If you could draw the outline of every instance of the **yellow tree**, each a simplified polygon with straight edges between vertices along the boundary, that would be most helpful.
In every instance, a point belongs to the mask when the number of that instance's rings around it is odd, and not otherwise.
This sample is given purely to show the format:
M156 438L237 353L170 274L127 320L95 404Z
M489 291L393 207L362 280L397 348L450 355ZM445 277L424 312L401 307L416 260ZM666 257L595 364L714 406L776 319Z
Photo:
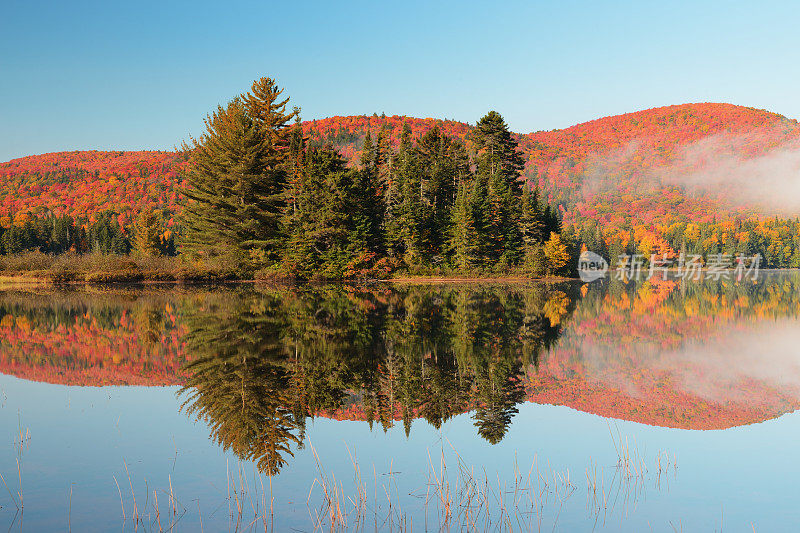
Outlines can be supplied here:
M544 243L544 254L547 261L547 270L548 274L553 274L558 272L564 268L569 262L569 254L566 246L561 239L560 235L554 232L550 232L550 238Z
M133 246L136 251L145 256L151 256L160 255L161 251L160 243L160 235L161 223L158 217L152 209L143 209L135 220L133 227Z

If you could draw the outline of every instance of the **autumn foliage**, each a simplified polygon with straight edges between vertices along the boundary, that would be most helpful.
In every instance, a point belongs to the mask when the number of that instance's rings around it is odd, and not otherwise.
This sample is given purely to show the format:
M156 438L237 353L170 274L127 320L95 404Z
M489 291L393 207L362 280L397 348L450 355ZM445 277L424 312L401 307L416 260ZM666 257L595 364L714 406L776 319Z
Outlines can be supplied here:
M781 237L773 253L775 266L790 266L791 260L778 260L778 255L795 253L796 228L776 227L770 220L771 212L759 212L739 199L727 198L725 189L693 195L680 185L652 178L668 167L684 173L713 164L715 152L733 151L744 160L800 140L800 125L776 113L728 104L704 103L669 106L602 118L563 129L517 135L525 162L524 176L540 186L550 204L558 205L565 224L580 231L599 231L608 248L624 248L632 232L642 252L675 253L679 243L692 236L691 224L718 225L709 231L703 230L701 249L710 250L721 241L730 240L742 244L755 233L762 241ZM165 210L167 228L173 225L186 163L184 154L152 151L126 152L81 151L28 156L0 164L0 225L22 224L27 217L53 212L91 219L105 209L118 213L120 225L127 228L145 206ZM381 130L392 146L398 147L404 122L408 124L415 139L436 126L445 134L464 140L468 151L474 147L473 127L461 121L375 116L330 117L301 124L311 146L335 146L351 164L357 164L366 132L375 138ZM686 149L705 142L703 155L685 162Z

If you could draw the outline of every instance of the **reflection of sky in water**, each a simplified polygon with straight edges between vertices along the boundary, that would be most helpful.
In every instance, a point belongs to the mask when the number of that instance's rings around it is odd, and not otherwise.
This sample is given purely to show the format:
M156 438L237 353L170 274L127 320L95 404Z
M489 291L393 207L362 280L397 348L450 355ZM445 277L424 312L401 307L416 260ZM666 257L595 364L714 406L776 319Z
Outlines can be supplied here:
M636 411L651 413L683 403L686 411L711 408L698 400L720 403L719 417L751 410L756 414L725 419L725 430L691 431L605 418L561 405L520 404L506 435L494 446L478 436L470 413L457 415L437 429L417 418L407 438L401 422L384 432L377 423L371 432L367 423L316 418L308 421L305 444L272 480L277 532L291 527L314 529L306 502L317 472L312 446L329 476L334 474L348 496L354 493L351 454L357 458L372 507L376 479L379 514L388 513L384 488L397 495L393 504L413 516L415 530L425 521L424 499L431 461L437 468L444 450L450 479L456 481L458 459L496 486L498 481L512 492L515 463L525 478L531 467L552 481L554 473L569 477L576 490L562 502L550 497L541 510L543 529L586 530L684 530L769 531L790 530L800 517L795 498L800 467L794 456L800 440L800 414L793 412L800 385L797 304L768 305L786 285L775 279L746 308L757 305L764 313L731 313L726 318L695 310L687 323L674 316L685 302L717 302L718 296L673 301L641 298L636 302L652 308L606 313L609 303L590 291L565 323L565 333L541 360L539 372L558 383L549 385L572 394L586 384L603 385L587 410L653 422ZM15 499L19 486L17 467L19 430L31 435L21 449L23 528L31 530L63 529L70 514L74 530L104 530L122 526L121 492L131 530L132 498L125 461L145 528L156 529L152 491L157 491L162 526L167 529L170 480L179 505L178 531L199 529L198 504L205 531L233 529L229 523L226 472L237 470L237 458L210 439L207 423L194 421L179 411L178 387L71 387L26 381L0 375L0 463L0 471ZM607 489L613 484L618 457L611 433L621 436L642 459L649 472L631 490L612 491L613 507L596 519L587 508L586 469L594 464ZM0 488L0 525L20 524L12 498L4 486ZM677 464L656 488L656 457L665 451ZM268 479L246 464L243 469L251 487L269 486ZM551 298L543 306L548 317L564 317L568 306ZM534 399L578 407L588 391L572 402L545 395ZM434 503L427 510L429 528L437 522ZM525 496L517 509L524 513L531 509ZM675 320L654 328L667 315ZM670 422L670 416L655 417L655 422ZM620 292L612 302L626 300ZM366 528L374 529L371 514ZM704 427L702 421L685 427ZM317 486L311 502L321 494ZM614 406L622 397L628 404Z
M122 460L127 462L140 509L145 501L145 479L150 491L159 490L159 504L164 508L171 475L174 493L188 511L179 524L188 531L198 527L197 498L202 508L205 530L227 529L226 467L236 465L236 458L224 455L208 438L206 427L178 414L173 388L74 388L25 382L2 376L0 384L7 400L0 412L1 439L6 443L0 467L13 492L17 489L15 454L12 447L19 421L32 437L22 456L24 527L30 531L63 527L68 515L69 490L72 485L72 525L77 530L117 528L122 524L119 496L113 476L117 478L130 515L132 502ZM685 530L709 530L719 526L722 511L725 530L742 530L779 531L800 519L794 496L800 468L794 453L800 441L800 417L794 413L769 422L720 431L692 431L667 429L626 422L611 422L611 427L625 436L650 460L662 449L677 454L678 473L670 478L669 488L656 489L652 480L646 481L643 493L621 524L624 530L668 530L670 521L683 524ZM429 452L436 465L443 446L453 475L456 461L449 449L451 442L465 463L484 469L494 481L498 472L509 485L515 457L524 472L535 456L542 470L567 471L578 488L566 502L557 522L563 529L592 529L586 508L585 473L590 457L610 475L616 458L607 420L563 407L525 404L505 439L494 447L476 437L469 415L461 415L444 424L440 432L418 420L408 440L399 424L387 432L369 430L367 424L317 419L309 425L308 435L326 468L347 486L353 477L349 453L356 455L366 478L376 468L379 484L385 484L391 462L399 493L424 490ZM312 480L317 476L310 447L305 447L272 482L276 502L295 502L278 506L277 531L291 524L308 527L306 501ZM0 495L2 524L10 523L14 512L7 493ZM550 531L558 505L545 506L543 529ZM403 498L404 509L421 513L420 499ZM608 530L620 530L620 512L605 519Z

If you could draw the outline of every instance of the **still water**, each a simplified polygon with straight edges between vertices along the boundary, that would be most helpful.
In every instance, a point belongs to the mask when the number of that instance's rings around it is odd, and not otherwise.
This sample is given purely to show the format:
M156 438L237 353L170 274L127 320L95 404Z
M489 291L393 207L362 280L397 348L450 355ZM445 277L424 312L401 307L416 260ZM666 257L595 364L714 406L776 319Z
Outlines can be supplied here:
M476 284L287 287L37 289L0 291L0 527L16 530L269 531L359 530L794 531L800 522L800 460L800 320L800 274L763 272L758 282L702 281Z

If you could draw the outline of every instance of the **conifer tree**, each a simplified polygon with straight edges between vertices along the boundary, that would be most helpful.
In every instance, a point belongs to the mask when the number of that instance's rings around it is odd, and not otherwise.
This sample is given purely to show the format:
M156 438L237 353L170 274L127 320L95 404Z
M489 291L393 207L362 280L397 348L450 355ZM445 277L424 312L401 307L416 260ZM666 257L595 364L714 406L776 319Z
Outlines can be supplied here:
M469 166L463 146L444 134L436 126L419 139L414 149L420 181L420 194L422 211L420 220L421 246L426 260L436 260L443 257L450 231L450 227L458 180Z
M477 177L473 195L485 194L479 199L483 204L479 228L483 243L483 251L484 259L508 265L518 264L523 255L524 232L519 227L522 211L520 200L522 189L520 179L520 174L523 167L523 160L517 149L517 144L499 113L491 111L478 122L474 131L474 136L476 145Z
M404 123L401 134L399 152L391 159L389 178L385 193L385 212L384 223L386 244L388 253L393 257L401 257L404 251L404 238L403 217L405 177L407 173L408 160L411 149L411 131L408 123Z
M462 182L459 186L452 215L451 234L449 246L453 265L461 269L470 269L480 262L480 244L476 224L476 218L470 200L470 188L466 182Z
M410 126L405 122L403 129L398 157L398 191L401 197L398 207L396 219L394 224L397 247L403 254L403 260L409 265L419 263L422 256L421 234L422 216L421 193L421 183L416 156L412 143Z
M282 91L271 78L261 78L253 83L251 91L236 98L224 107L220 106L206 120L206 132L185 149L191 149L190 168L186 177L187 185L184 191L182 250L194 256L225 256L238 262L246 269L262 266L277 260L281 244L280 221L285 198L291 129L287 125L296 112L286 112L287 98L281 98Z
M289 237L284 262L287 268L301 278L324 278L333 279L347 277L350 266L376 260L382 252L382 236L381 219L384 208L371 173L347 168L344 160L338 152L332 149L309 149L306 158L307 162L300 183L298 197L298 212Z
M117 214L111 211L104 211L99 214L93 223L89 226L87 238L91 251L107 254L117 254L122 255L130 252L130 243L120 227Z
M325 149L309 149L306 159L306 163L298 188L297 212L292 225L284 260L288 269L302 278L308 278L321 273L327 262L333 270L340 269L345 260L343 251L347 236L346 212L339 203L341 191L331 190L330 176L345 171L345 162L336 151Z
M543 214L539 202L539 191L538 186L533 190L527 184L524 188L521 200L522 208L521 207L520 230L526 247L531 247L544 241L544 237L545 225L543 219Z
M477 122L474 134L478 151L477 160L479 173L483 173L488 175L497 174L504 178L513 194L520 195L522 191L522 185L519 178L524 166L524 161L521 154L517 149L518 145L501 115L495 111L491 111Z
M295 120L291 133L289 145L289 191L288 198L291 214L296 213L298 188L304 164L305 147L307 140L303 133L300 115L300 108L296 106L293 109Z
M370 171L374 168L375 158L375 149L373 145L370 131L368 129L363 142L360 159L361 168L365 171Z

